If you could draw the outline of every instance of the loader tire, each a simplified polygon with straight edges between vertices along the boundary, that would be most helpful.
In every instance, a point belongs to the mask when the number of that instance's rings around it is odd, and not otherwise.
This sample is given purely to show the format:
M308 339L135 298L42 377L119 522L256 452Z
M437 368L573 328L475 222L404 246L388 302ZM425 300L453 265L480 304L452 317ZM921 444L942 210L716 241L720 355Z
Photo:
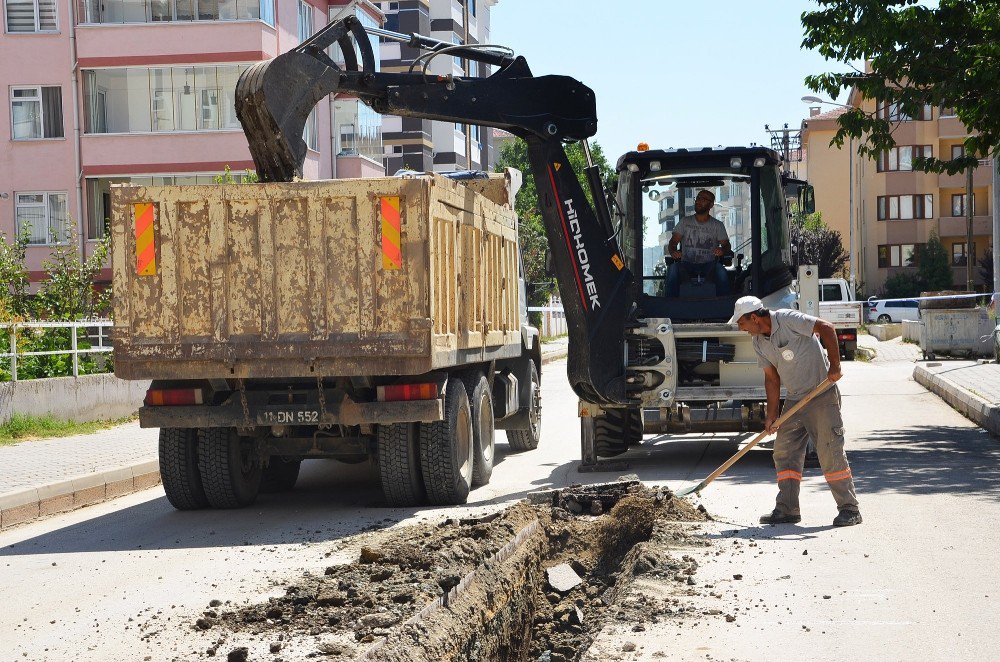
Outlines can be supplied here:
M421 474L418 429L418 425L414 423L381 424L377 427L378 443L377 463L383 494L388 505L394 507L404 507L422 505L426 499L426 492Z
M301 458L288 458L277 456L272 456L267 467L263 468L259 492L264 493L280 493L292 490L297 482L301 466Z
M630 446L641 444L642 436L642 425L641 414L638 410L630 409L608 409L604 415L594 419L595 430L594 430L596 454L601 457L614 457L627 451Z
M445 420L419 424L420 465L429 503L433 505L458 505L466 503L471 486L473 458L472 450L473 438L471 409L465 387L461 379L451 378L447 383L445 394Z
M473 431L473 461L472 486L480 486L488 484L493 470L495 445L495 427L492 394L488 381L482 373L476 372L465 375L463 379L470 402Z
M205 508L209 505L202 483L198 465L197 430L188 428L161 428L159 432L158 450L160 475L166 496L171 505L178 510L193 510Z
M533 450L538 446L540 439L541 413L541 395L539 374L535 362L530 361L530 381L526 388L530 388L529 411L529 429L506 429L506 435L510 446L513 451L518 452Z
M256 439L239 436L234 428L202 428L199 433L198 455L201 478L209 504L216 508L229 509L246 507L254 502L259 492L263 470Z

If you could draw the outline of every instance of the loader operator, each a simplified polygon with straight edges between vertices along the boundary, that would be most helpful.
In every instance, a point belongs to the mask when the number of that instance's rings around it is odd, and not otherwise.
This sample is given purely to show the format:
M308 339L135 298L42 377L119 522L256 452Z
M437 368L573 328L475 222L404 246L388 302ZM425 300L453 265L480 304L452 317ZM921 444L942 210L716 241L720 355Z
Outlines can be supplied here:
M851 472L844 449L844 432L839 388L834 385L816 397L776 430L775 422L779 415L780 388L783 384L787 390L786 409L807 395L827 378L833 383L841 378L839 347L835 329L829 322L794 310L785 309L768 311L758 297L746 296L738 299L730 322L751 335L759 366L764 370L767 401L765 430L778 433L773 452L778 484L778 494L773 512L760 518L762 524L800 523L799 494L807 443L812 438L826 479L836 502L839 513L833 521L833 526L850 526L862 523Z
M689 277L714 275L717 296L730 294L730 286L726 269L718 259L731 250L731 246L726 229L723 223L709 214L715 202L715 196L710 190L700 190L694 201L695 214L683 217L675 228L668 245L669 254L676 260L670 265L665 282L667 297L679 297L681 271Z

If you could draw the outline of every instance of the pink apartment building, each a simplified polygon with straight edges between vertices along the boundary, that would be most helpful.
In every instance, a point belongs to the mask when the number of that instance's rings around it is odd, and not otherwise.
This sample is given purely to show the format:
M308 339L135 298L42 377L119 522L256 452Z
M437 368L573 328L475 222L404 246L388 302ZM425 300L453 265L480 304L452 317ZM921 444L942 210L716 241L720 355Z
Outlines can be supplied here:
M352 11L370 25L380 25L384 15L366 0L2 0L4 32L0 38L0 88L7 98L0 111L0 234L29 233L28 261L33 281L41 277L41 263L54 246L74 239L88 255L104 232L111 183L176 184L207 184L227 166L237 173L254 166L235 112L234 91L240 72L250 64L287 51L332 19ZM379 142L362 153L357 148L359 131L350 129L352 112L357 126L358 105L348 97L331 98L317 106L303 136L310 148L305 165L306 179L384 175ZM338 109L349 116L339 122L331 117Z

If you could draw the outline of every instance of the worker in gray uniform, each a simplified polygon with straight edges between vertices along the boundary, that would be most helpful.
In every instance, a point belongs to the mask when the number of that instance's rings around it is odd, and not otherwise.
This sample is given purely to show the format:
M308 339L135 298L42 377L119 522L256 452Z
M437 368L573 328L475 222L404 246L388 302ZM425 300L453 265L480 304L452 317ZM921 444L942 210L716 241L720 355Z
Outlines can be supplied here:
M746 296L737 300L731 324L752 335L759 366L764 370L767 401L765 428L769 433L778 432L772 455L777 472L778 494L773 512L760 518L760 522L766 524L797 523L801 521L799 495L807 444L811 436L816 448L822 470L835 499L839 512L833 522L833 526L850 526L862 523L850 467L845 453L840 391L836 385L829 387L778 428L775 423L779 416L780 389L783 384L787 393L785 404L786 409L807 395L827 378L834 383L841 378L839 347L835 329L829 322L794 310L782 309L769 311L758 297Z

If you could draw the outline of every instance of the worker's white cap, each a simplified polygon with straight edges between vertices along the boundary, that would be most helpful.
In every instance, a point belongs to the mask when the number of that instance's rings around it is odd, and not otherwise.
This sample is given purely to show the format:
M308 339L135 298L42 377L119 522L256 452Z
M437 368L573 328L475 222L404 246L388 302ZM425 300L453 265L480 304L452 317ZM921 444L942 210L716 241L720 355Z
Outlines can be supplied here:
M764 308L762 300L754 296L745 296L738 299L735 304L734 314L729 321L730 324L735 324L739 318L746 314L760 310Z

